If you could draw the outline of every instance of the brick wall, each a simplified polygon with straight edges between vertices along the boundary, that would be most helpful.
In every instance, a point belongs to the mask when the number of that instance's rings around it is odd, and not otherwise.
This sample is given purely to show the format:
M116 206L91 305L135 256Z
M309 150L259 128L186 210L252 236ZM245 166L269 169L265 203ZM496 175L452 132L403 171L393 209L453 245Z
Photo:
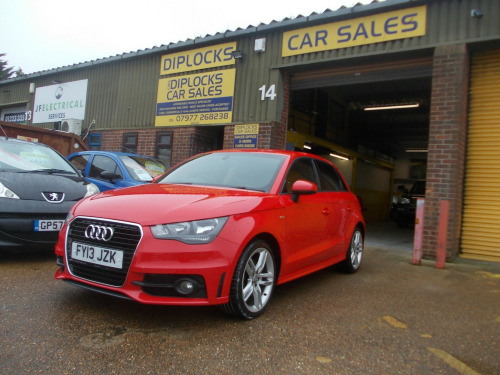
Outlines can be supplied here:
M426 191L422 250L425 257L436 258L438 243L438 231L441 200L449 200L450 206L447 239L447 259L453 259L458 255L462 208L463 202L463 185L465 169L467 118L469 63L469 55L465 45L448 45L436 47L434 55L430 117Z

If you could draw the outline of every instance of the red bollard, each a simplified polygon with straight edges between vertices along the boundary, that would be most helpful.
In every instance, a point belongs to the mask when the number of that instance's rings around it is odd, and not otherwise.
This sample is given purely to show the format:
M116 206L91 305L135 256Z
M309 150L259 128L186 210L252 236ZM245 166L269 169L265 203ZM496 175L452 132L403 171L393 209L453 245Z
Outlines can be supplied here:
M436 267L440 269L444 269L445 267L446 256L447 240L448 225L449 211L449 201L443 199L440 203L440 215L439 224L438 241L438 245L436 261Z
M424 219L424 202L425 202L424 198L417 198L416 209L415 227L414 236L414 247L412 260L412 264L417 265L421 265L422 251L422 242Z

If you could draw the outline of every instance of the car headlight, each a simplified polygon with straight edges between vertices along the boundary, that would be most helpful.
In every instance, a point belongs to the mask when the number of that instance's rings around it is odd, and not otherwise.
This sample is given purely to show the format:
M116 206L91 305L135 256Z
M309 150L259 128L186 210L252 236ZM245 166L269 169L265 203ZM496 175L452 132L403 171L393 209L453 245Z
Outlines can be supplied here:
M70 210L67 215L65 219L65 224L69 223L73 218L74 217L72 211L73 210Z
M405 197L401 197L399 200L399 203L402 204L410 204L410 198Z
M0 182L0 197L5 198L16 199L20 199L13 191L9 189L4 185Z
M86 197L85 198L96 194L100 192L98 187L94 184L92 183L86 184L87 192L84 197Z
M228 217L224 217L220 218L206 219L203 220L165 224L152 226L151 229L153 236L158 239L164 239L177 240L189 244L205 244L213 241L220 232L227 221Z

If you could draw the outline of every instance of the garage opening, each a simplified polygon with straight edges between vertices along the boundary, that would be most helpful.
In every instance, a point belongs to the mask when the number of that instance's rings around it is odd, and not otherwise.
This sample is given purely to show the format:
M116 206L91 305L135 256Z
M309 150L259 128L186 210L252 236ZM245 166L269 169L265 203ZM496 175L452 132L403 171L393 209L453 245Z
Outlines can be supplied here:
M414 184L425 184L426 172L432 73L432 56L420 56L405 60L379 61L375 63L345 64L313 70L291 72L291 87L288 125L287 148L307 151L325 157L338 166L354 192L362 198L367 223L389 222L394 213L391 209L401 196L410 191ZM414 217L405 225L401 221L399 227L413 228ZM398 229L396 219L392 224Z

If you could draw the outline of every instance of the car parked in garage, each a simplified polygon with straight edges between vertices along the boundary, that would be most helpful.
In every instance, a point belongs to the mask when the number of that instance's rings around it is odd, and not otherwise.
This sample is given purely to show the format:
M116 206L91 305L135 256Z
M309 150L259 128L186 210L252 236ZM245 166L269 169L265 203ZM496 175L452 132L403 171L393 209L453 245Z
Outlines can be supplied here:
M6 137L0 137L0 250L7 250L16 252L52 249L57 240L58 234L71 207L79 200L99 192L98 188L93 184L87 181L63 156L53 149L43 144Z
M133 186L152 182L153 178L162 174L166 171L166 167L161 161L145 156L129 153L109 151L84 151L70 154L67 159L88 179L99 187L100 191L104 191L117 188Z
M62 230L55 250L59 267L54 277L88 289L149 304L178 305L223 305L226 311L241 318L252 319L263 313L276 286L338 263L348 272L356 272L360 266L364 244L365 225L358 199L350 190L336 167L324 159L310 154L288 151L254 150L227 150L210 152L192 157L166 173L153 183L124 189L111 190L81 201L72 209Z
M416 212L417 198L425 198L425 190L426 184L425 180L421 180L414 183L409 191L405 190L402 195L398 198L397 202L393 204L390 214L391 219L397 223L400 228L407 228L415 224Z

